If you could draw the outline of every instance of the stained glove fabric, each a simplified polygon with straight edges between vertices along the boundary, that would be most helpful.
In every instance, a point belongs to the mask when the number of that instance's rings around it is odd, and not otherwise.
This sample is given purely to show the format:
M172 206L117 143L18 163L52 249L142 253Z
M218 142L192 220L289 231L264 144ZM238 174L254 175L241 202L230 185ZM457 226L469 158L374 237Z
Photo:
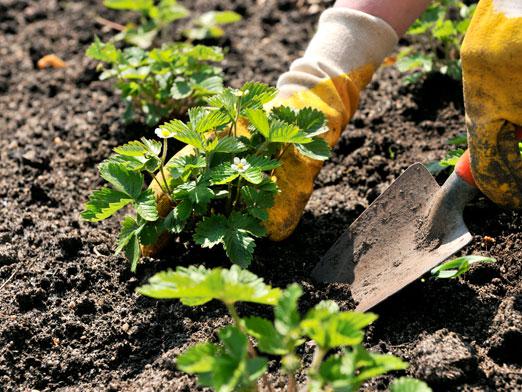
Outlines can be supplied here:
M522 0L481 0L474 15L464 41L461 52L464 84L465 106L467 116L468 136L473 176L479 189L494 202L502 206L518 208L522 208L522 164L515 131L516 127L522 126Z

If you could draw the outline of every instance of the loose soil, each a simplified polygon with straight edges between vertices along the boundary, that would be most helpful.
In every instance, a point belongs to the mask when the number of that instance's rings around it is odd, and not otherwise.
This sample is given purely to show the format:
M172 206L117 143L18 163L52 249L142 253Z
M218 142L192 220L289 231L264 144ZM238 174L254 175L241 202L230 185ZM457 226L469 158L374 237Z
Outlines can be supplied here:
M82 55L95 34L106 37L112 34L93 21L97 14L118 22L127 22L128 15L105 11L99 1L64 2L53 0L0 0L0 285L16 273L0 292L0 390L125 391L194 391L196 380L175 370L175 357L193 343L215 338L215 330L231 321L222 307L214 303L198 308L187 308L176 302L159 302L134 295L134 289L156 270L193 263L226 264L220 252L203 252L176 244L157 259L147 259L133 275L124 257L112 255L119 224L114 219L97 225L82 222L78 215L90 191L101 184L95 168L120 143L151 132L141 124L122 124L123 105L109 82L97 81L96 64ZM522 214L499 209L481 197L466 210L465 217L475 241L461 253L478 253L495 257L498 263L474 267L461 281L421 279L373 310L381 317L368 331L365 344L373 351L397 354L412 364L409 369L392 377L408 374L427 380L435 390L498 391L522 390L522 281L521 276L522 240ZM296 233L282 243L259 241L252 270L277 287L296 281L304 286L303 310L323 299L334 299L347 309L351 305L347 288L342 285L315 285L309 278L310 270L343 230L411 163L441 158L447 149L446 140L465 130L460 84L435 75L417 87L405 87L394 68L381 69L361 97L360 108L317 180L315 190ZM307 0L198 0L186 3L198 11L231 8L244 16L243 21L229 28L225 38L216 43L230 48L225 67L228 82L235 86L252 79L272 83L304 49L320 14L333 1ZM65 69L37 70L36 61L47 53L55 53L68 63ZM366 390L385 390L392 376L382 377L365 386ZM271 363L270 378L278 378L277 365ZM308 361L312 347L306 343L302 351ZM244 306L241 313L268 310Z

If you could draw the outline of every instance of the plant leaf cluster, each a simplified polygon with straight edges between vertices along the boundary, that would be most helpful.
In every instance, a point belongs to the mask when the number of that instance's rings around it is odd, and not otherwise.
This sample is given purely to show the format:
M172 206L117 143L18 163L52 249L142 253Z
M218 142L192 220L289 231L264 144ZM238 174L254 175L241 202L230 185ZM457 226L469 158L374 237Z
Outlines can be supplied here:
M118 49L112 42L104 43L97 38L87 50L86 55L105 64L100 68L104 70L100 76L100 80L113 79L127 105L125 120L130 121L136 112L144 114L146 124L152 126L174 114L183 114L189 107L203 103L203 99L223 90L222 70L214 64L223 60L223 52L221 48L201 45L193 45L186 43L176 43L166 44L161 47L150 50L145 50L138 47L130 47L123 49Z
M255 238L266 236L263 223L278 191L274 172L281 164L281 157L289 149L294 149L299 153L312 159L326 160L330 153L327 143L320 136L327 131L324 115L318 110L307 108L296 110L281 106L268 111L263 106L275 97L276 90L263 84L250 82L239 89L227 88L207 99L208 105L189 108L187 122L175 119L161 125L156 131L164 143L144 138L115 148L115 153L99 166L101 176L112 185L93 192L82 215L88 221L98 221L107 218L131 203L137 215L130 215L123 220L118 250L124 250L129 257L134 271L139 257L139 245L151 245L165 232L190 235L194 243L204 248L222 247L232 262L244 266L250 265L255 247ZM159 217L152 190L144 190L144 177L150 177L168 198L173 208L167 216ZM170 161L166 161L168 140L172 138L191 146L188 154L174 156Z
M236 266L226 269L210 269L192 266L155 274L148 284L137 289L140 294L159 299L180 299L185 305L194 306L213 300L223 301L234 321L234 325L225 327L217 332L219 343L204 342L194 345L177 358L177 367L187 373L197 375L199 383L216 391L253 390L267 369L268 358L258 354L274 356L280 361L282 372L288 379L288 391L293 392L298 390L296 374L302 371L307 375L307 391L357 391L365 381L391 371L406 369L407 363L392 355L370 353L363 347L364 329L378 317L374 314L340 310L335 302L323 301L301 316L298 302L303 293L299 285L291 284L284 290L274 289L253 274ZM253 316L240 318L235 307L238 302L249 302L273 306L274 315L273 320ZM432 390L424 383L415 379L401 378L392 384L391 390L397 392L424 392ZM307 341L312 341L316 347L312 362L308 370L304 368L296 350ZM249 342L249 338L254 340L257 350Z
M432 72L438 72L446 74L455 79L460 80L462 76L460 58L460 46L467 30L477 4L468 5L462 0L438 0L433 2L421 16L407 31L407 35L411 37L426 49L419 51L415 45L402 48L398 56L396 65L401 72L412 72L404 79L408 84L418 81L426 74Z
M131 45L146 49L150 48L153 44L158 35L164 33L166 28L174 22L178 20L186 18L190 16L190 11L175 0L105 0L104 5L108 8L118 10L133 11L139 13L140 17L139 23L128 23L123 29L115 38L116 41L122 40ZM224 32L221 26L241 20L241 16L233 11L209 11L191 20L190 27L182 31L183 35L192 40L201 40L209 38L218 38L223 36Z
M472 264L479 263L491 263L496 262L496 259L489 257L482 256L476 255L468 255L447 261L436 267L431 270L431 274L438 279L449 279L456 278L469 271Z

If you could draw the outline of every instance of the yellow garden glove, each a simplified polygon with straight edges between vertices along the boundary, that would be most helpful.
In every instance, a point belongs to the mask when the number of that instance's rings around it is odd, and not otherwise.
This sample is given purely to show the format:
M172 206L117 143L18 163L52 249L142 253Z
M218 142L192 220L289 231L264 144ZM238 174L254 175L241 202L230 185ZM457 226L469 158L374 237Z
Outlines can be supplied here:
M466 113L467 117L469 146L471 154L471 163L473 175L480 190L493 201L501 206L522 208L522 160L520 156L515 129L522 126L522 0L481 0L477 8L463 43L461 56L462 60Z
M396 33L387 23L380 19L362 12L344 8L334 8L324 12L320 19L317 32L311 41L303 57L293 62L289 71L280 77L277 85L279 92L277 98L268 104L269 108L283 105L298 109L312 107L324 113L327 119L329 131L322 135L331 147L335 145L341 133L354 113L358 104L359 95L383 60L394 48L398 40ZM269 211L269 218L265 224L269 237L273 240L282 240L289 236L295 228L299 221L305 206L313 190L313 183L322 166L322 162L305 157L293 148L288 148L281 158L282 166L275 171L276 180L280 191L275 198L275 204ZM165 216L172 208L169 199L154 181L153 188L158 198L158 209L160 216ZM142 248L144 255L154 254L162 245L166 238L162 238L155 246ZM193 150L190 145L179 151L176 156L191 154ZM246 123L237 128L239 134L247 135Z
M334 8L326 11L321 16L317 32L311 41L303 57L293 62L289 71L281 76L278 81L279 96L270 106L286 105L298 109L310 107L323 111L327 119L329 131L324 136L329 145L333 148L357 107L360 92L369 82L374 72L385 58L394 48L398 39L394 30L383 20L365 13L345 8ZM303 156L294 149L288 149L282 158L282 165L275 173L280 192L276 197L274 206L269 211L269 217L266 227L272 240L283 240L293 232L312 193L314 180L324 163Z

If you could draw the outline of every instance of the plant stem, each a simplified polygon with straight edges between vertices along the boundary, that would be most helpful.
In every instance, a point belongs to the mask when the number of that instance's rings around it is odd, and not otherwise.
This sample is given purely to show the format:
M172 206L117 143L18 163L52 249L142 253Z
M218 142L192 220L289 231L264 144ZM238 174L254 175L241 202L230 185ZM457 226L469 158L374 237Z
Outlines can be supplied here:
M125 26L107 19L100 16L97 16L95 19L96 22L100 24L108 27L115 30L119 31L123 31L125 30Z
M297 392L297 383L295 378L295 374L293 372L288 374L288 392Z
M321 347L317 346L313 356L313 358L309 371L312 373L318 373L321 364L323 359L326 354L326 350L322 349Z
M166 138L164 139L163 140L163 150L161 159L160 164L160 171L168 196L170 197L172 192L169 186L165 176L164 167L167 154L167 149L168 143Z
M241 182L241 178L240 176L237 183L236 194L234 201L232 205L232 208L234 208L239 200L240 196L240 188Z
M235 304L226 304L227 309L233 320L235 325L239 330L247 335L248 347L248 351L250 358L256 358L257 356L256 352L248 336L242 327L241 320L234 305ZM266 372L262 377L262 382L270 392L275 392L267 377ZM258 389L257 382L256 384L256 392Z
M227 309L232 318L234 322L234 323L238 329L242 330L241 321L239 316L235 308L234 304L226 304Z

